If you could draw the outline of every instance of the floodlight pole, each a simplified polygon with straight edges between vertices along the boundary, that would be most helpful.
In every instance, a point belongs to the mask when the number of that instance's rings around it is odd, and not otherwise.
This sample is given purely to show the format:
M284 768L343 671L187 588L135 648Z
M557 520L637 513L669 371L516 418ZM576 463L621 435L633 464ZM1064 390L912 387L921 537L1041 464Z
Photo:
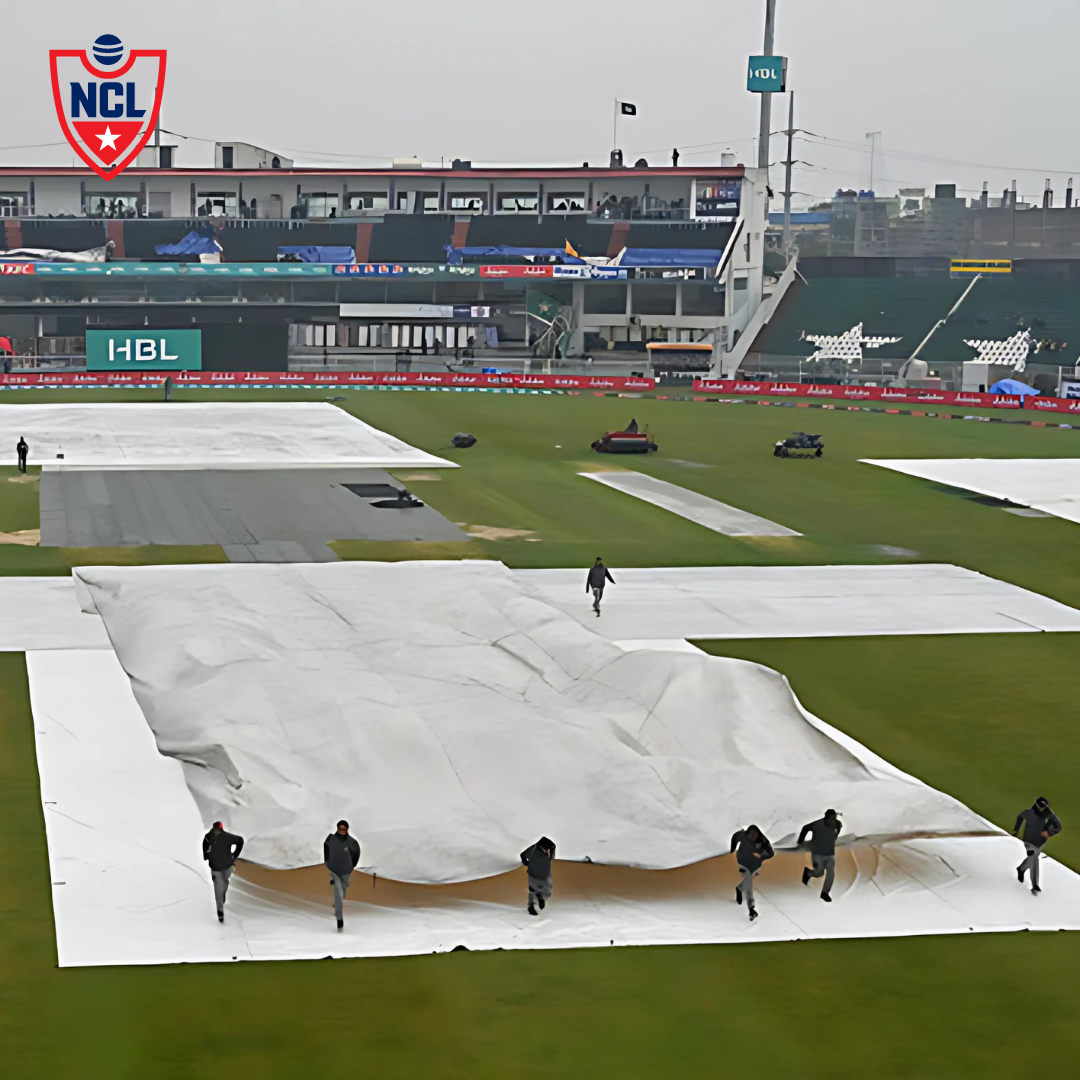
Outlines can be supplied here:
M767 169L769 165L771 116L771 93L761 93L761 100L757 167ZM768 56L774 55L774 37L776 0L766 0L766 14L763 55Z
M794 91L789 93L789 116L787 133L787 158L785 162L784 216L783 223L782 247L786 261L790 260L791 240L791 211L793 152L794 120Z
M937 331L955 314L982 276L981 274L976 274L972 281L946 315L936 323L897 373L897 380L905 379L908 370L913 362L918 358L919 354Z

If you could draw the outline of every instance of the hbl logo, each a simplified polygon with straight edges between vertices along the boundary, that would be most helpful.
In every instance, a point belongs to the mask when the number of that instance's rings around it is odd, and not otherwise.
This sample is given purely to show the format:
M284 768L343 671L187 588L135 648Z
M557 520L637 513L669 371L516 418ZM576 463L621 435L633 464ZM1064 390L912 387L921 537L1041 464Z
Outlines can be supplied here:
M93 64L84 50L50 50L50 64L54 101L61 127L69 143L86 164L107 182L133 162L148 140L156 124L162 99L166 60L166 50L130 50L124 59L125 50L120 40L112 34L103 34L92 44Z

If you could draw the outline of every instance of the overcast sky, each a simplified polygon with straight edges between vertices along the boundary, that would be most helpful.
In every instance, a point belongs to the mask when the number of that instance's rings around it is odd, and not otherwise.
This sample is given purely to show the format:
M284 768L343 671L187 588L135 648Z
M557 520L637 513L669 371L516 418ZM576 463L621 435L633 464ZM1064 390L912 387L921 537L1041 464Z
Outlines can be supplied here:
M605 163L611 146L614 98L635 103L639 116L620 120L619 139L627 158L666 162L674 145L682 149L682 164L717 163L722 149L751 165L759 99L745 91L745 57L761 50L765 0L387 0L316 4L293 0L154 0L42 0L9 4L4 13L0 164L71 164L70 149L28 146L62 140L49 86L48 49L85 48L101 33L117 34L126 46L169 50L162 126L210 142L191 146L182 164L205 164L214 140L243 140L287 153L301 164L378 165L413 153L434 162L456 156L489 163ZM796 125L832 141L796 141L794 156L816 167L799 166L793 187L814 196L828 196L837 186L866 186L870 177L866 132L882 132L875 186L878 192L951 181L974 194L987 179L993 194L1017 178L1021 193L1036 197L1051 176L1060 202L1070 172L1080 175L1080 154L1067 105L1074 87L1080 11L1078 0L894 0L778 0L776 51L790 57L789 84L796 92ZM773 131L786 127L787 97L774 97ZM783 139L773 139L772 161L784 159Z

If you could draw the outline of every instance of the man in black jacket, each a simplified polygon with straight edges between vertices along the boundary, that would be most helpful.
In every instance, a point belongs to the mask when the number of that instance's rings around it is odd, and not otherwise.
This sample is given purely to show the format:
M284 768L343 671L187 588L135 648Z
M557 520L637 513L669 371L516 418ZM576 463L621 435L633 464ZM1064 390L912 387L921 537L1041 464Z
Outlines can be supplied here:
M608 570L602 561L601 557L597 557L595 563L589 570L587 576L586 592L593 592L593 608L597 616L600 617L600 605L605 586L605 582L609 581L613 584L615 583Z
M360 860L361 849L357 841L349 835L348 821L342 820L337 823L336 832L329 834L324 843L324 863L330 874L330 881L334 890L334 908L339 932L343 928L343 901L349 885L351 874Z
M223 909L234 864L241 852L244 845L243 838L225 831L221 822L215 822L203 839L203 859L209 863L214 889L219 923L224 921Z
M820 898L826 902L831 902L831 889L835 874L835 844L842 828L842 824L835 809L827 809L823 818L802 826L797 843L802 845L809 833L811 837L809 846L812 858L812 868L804 868L802 878L803 885L807 885L810 879L825 876Z
M1039 884L1039 860L1042 848L1046 841L1062 831L1061 822L1052 811L1046 798L1040 796L1031 807L1021 811L1016 820L1012 835L1017 835L1023 827L1022 839L1027 856L1017 869L1018 880L1023 884L1025 872L1030 870L1031 892L1036 895L1041 892Z
M523 851L520 856L522 864L527 867L529 900L527 909L529 914L534 916L538 915L537 908L544 909L546 899L552 895L552 876L551 865L555 855L555 843L544 835L533 845Z
M741 905L745 897L748 907L749 919L753 922L757 917L753 889L753 876L757 873L764 861L773 857L774 851L769 841L755 824L732 834L730 852L737 852L737 861L742 880L741 885L736 888L736 902Z
M18 467L20 473L26 473L27 469L28 444L26 442L24 437L20 436L16 446L17 453Z

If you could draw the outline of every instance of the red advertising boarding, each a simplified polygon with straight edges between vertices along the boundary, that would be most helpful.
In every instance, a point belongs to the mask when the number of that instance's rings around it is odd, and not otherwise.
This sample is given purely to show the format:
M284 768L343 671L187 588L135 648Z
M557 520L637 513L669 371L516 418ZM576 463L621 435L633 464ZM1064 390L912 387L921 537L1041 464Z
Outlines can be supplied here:
M168 375L176 385L207 386L375 386L495 388L515 389L647 392L656 388L652 378L594 376L425 372L195 372L35 373L0 374L0 387L83 386L160 386Z
M490 278L549 278L554 277L552 265L483 265L479 268L481 277Z
M0 276L23 275L35 275L35 264L32 262L12 262L0 262Z
M698 392L714 392L735 396L754 395L792 397L846 401L852 403L871 402L883 404L916 404L928 406L964 406L969 407L1019 409L1022 404L1017 396L976 392L960 392L913 388L857 386L787 382L766 382L739 380L698 379L693 382L693 389ZM1060 399L1033 398L1029 401L1028 408L1038 407L1054 412L1053 406L1048 404L1039 406L1039 402L1052 402Z

